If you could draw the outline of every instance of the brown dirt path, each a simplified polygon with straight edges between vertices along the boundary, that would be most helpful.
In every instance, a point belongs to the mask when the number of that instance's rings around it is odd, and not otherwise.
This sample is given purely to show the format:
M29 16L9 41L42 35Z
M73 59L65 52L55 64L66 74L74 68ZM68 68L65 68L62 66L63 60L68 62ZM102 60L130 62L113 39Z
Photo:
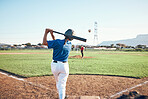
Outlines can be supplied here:
M67 83L67 87L66 94L70 96L99 96L104 98L115 94L115 93L119 92L128 88L130 88L138 84L148 81L148 78L138 79L133 78L117 77L109 76L91 75L69 75L69 77ZM56 90L55 81L53 76L34 77L28 78L23 78L26 82L17 80L13 78L7 76L0 73L0 99L31 99L57 99L58 95ZM138 87L131 90L132 91L133 90L137 91L141 94L144 95L148 95L148 83L146 84ZM34 86L37 85L41 85L45 87ZM32 84L31 84L27 82L32 82Z
M44 52L41 53L37 52L39 53L33 52L31 53L0 53L0 55L12 55L25 54L50 54L46 52L42 53Z

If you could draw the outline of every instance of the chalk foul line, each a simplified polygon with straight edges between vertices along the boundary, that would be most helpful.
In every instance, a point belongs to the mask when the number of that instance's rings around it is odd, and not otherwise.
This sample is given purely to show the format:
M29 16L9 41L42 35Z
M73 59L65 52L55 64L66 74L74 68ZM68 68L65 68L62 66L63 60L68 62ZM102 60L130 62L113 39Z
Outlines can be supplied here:
M115 96L123 94L125 92L127 92L131 90L132 89L136 88L140 86L142 86L148 83L148 81L146 81L144 82L130 88L128 88L124 90L122 90L122 91L115 94L109 97L111 98L115 97Z
M9 77L17 80L22 81L31 85L35 86L48 90L50 88L47 88L47 87L40 84L35 84L31 82L28 82L28 81L21 78L18 78L14 76L10 75L9 75L6 73L0 72L0 73Z

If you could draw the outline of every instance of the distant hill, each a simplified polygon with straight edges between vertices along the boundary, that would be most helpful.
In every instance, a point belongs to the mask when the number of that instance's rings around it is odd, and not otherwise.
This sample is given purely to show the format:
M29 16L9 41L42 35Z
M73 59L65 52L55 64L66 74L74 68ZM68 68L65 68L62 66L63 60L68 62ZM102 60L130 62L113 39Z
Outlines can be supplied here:
M131 39L120 40L114 41L104 41L100 44L98 45L104 45L108 46L112 44L116 45L118 43L124 44L128 46L136 46L140 44L140 45L144 45L148 46L148 34L142 34L138 35L136 36L138 37Z

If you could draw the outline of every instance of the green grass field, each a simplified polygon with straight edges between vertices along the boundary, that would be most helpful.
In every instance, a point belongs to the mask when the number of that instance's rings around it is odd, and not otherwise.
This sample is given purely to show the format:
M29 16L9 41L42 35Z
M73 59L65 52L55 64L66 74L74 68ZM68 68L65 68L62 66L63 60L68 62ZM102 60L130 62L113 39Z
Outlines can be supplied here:
M133 52L113 51L86 51L85 50L84 55L88 57L92 57L94 58L78 59L70 58L69 60L70 70L70 74L92 74L109 75L128 76L141 78L144 77L148 77L148 52ZM50 65L52 58L52 50L14 50L12 51L0 51L0 53L41 53L39 54L16 54L0 55L0 69L1 69L20 75L27 77L38 76L46 75L50 75L52 74L51 72ZM70 56L79 55L80 55L80 52L72 51L71 50Z

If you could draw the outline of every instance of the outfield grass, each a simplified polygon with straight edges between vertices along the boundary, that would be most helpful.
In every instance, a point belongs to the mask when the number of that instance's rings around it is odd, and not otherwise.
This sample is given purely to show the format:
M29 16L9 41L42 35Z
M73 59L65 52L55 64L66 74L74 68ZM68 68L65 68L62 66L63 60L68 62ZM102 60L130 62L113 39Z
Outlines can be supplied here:
M148 52L130 52L112 51L86 51L85 50L84 55L88 57L92 57L94 58L80 59L69 59L70 70L70 74L92 74L111 75L127 76L136 77L140 77L140 78L144 77L148 77ZM50 65L52 58L52 50L14 50L12 51L0 51L0 53L21 53L19 52L26 53L44 53L42 54L23 54L13 55L15 54L9 55L0 55L0 69L1 69L17 74L28 77L37 76L47 75L51 75L52 74L51 72ZM71 50L70 56L79 55L80 55L80 52L72 51ZM44 54L47 53L49 54Z

